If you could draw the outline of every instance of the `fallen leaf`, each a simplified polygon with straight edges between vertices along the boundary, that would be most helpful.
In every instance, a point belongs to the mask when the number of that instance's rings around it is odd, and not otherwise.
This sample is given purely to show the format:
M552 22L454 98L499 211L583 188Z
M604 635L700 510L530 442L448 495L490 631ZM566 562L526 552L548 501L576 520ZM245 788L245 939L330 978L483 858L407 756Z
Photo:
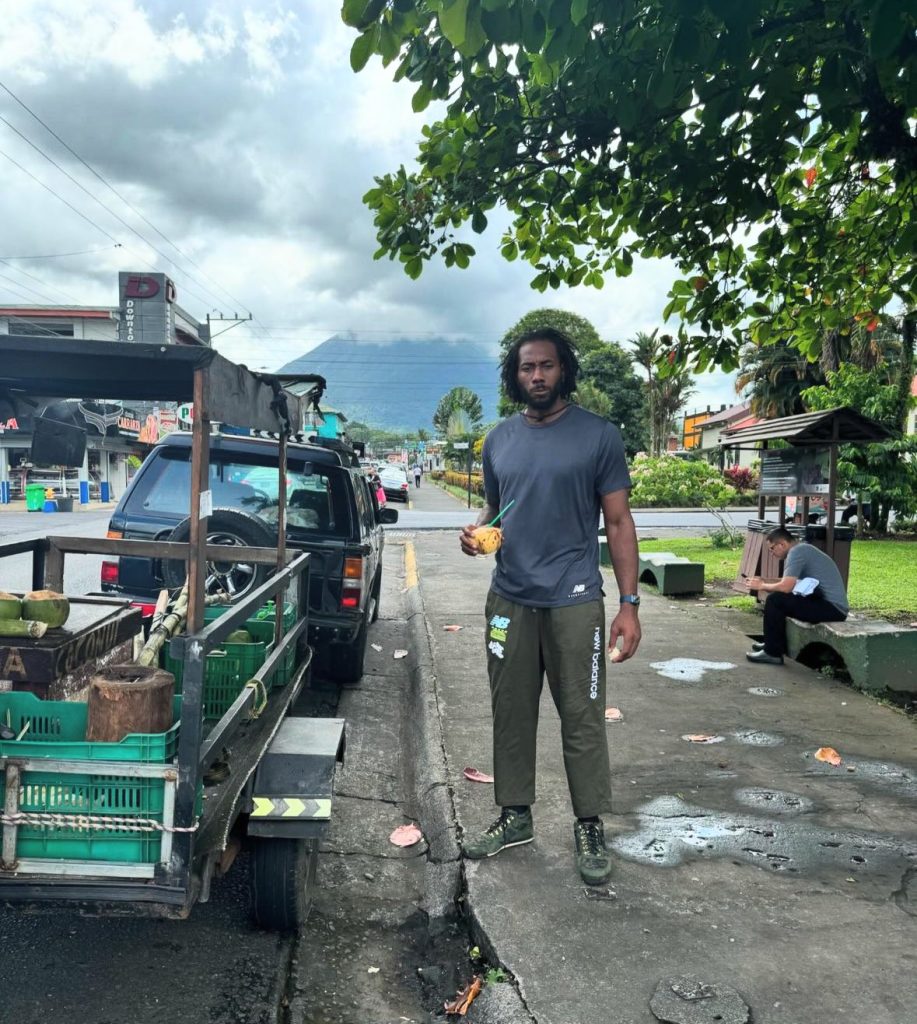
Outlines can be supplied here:
M380 652L384 649L383 648L380 644L372 643L371 646L375 651Z
M723 737L712 734L686 734L682 736L683 740L694 743L705 744L718 743L723 741Z
M392 844L401 847L409 847L417 844L423 837L421 831L414 822L397 827L391 834L389 840Z
M380 968L376 966L371 966L367 969L367 973L371 974L375 974L380 973Z
M444 1009L447 1014L465 1016L473 1001L480 993L482 989L482 977L476 974L473 979L456 995L455 999L444 1004Z
M401 649L393 651L393 659L402 659L406 657L410 653L406 650Z
M606 707L605 712L605 720L608 722L618 722L623 720L623 713L617 707Z
M826 747L822 747L817 750L814 755L816 759L830 764L833 766L840 766L842 762L841 756L834 748Z
M465 767L463 771L464 777L470 781L481 783L494 783L494 776L482 772L472 767Z
M464 628L462 625L444 625L442 630L449 632L457 632Z

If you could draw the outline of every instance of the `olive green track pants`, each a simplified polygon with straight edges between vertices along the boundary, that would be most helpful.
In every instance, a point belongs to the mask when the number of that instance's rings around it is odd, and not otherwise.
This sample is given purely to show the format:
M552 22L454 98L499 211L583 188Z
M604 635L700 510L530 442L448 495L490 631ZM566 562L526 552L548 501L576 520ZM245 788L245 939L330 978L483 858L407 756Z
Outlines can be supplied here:
M611 811L610 770L604 713L606 680L603 600L557 608L533 608L515 604L490 591L485 605L485 640L493 709L493 750L496 803L501 806L532 805L536 797L536 740L540 700L545 674L560 718L565 768L575 816L588 817Z

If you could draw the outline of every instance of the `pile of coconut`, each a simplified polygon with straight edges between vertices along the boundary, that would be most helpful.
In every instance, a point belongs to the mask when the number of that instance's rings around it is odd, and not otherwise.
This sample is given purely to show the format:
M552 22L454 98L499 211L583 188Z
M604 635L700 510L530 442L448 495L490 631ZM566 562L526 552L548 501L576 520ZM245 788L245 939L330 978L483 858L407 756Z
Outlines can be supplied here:
M36 639L43 636L47 630L62 627L67 620L70 610L69 600L65 596L50 590L38 590L26 594L23 598L4 592L0 592L0 636L12 636Z

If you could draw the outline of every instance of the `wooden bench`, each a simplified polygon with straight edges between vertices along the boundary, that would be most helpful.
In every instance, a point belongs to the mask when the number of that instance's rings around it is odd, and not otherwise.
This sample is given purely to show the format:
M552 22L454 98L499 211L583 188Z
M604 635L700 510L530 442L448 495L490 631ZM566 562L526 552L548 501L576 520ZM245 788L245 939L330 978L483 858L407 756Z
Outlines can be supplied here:
M883 691L887 688L908 692L917 691L917 628L898 626L883 620L849 618L845 621L811 624L788 618L786 623L788 655L795 660L811 661L819 646L827 646L842 659L854 686L865 691Z
M669 552L653 552L639 555L639 582L654 584L662 595L681 595L703 593L704 587L704 564L694 562Z

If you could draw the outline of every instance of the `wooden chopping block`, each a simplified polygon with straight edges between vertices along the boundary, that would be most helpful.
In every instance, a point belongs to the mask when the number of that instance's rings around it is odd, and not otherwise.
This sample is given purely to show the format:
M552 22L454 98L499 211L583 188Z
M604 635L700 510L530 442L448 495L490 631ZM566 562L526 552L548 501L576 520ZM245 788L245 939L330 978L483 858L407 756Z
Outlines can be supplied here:
M91 741L118 742L130 733L162 733L172 727L173 719L174 675L158 668L127 664L106 667L91 677L89 685L86 739Z

